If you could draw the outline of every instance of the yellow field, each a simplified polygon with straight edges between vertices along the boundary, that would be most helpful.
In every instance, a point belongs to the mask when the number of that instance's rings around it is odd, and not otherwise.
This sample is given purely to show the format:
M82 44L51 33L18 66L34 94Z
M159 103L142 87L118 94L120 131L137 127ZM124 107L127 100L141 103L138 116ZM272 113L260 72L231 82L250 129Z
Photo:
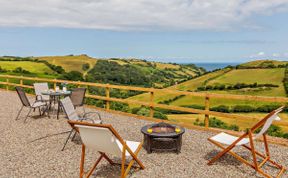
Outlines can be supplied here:
M52 74L53 72L49 67L42 63L39 63L27 61L0 61L0 65L2 69L11 70L13 70L17 68L17 67L21 67L23 69L28 71L32 73L38 73L42 74L47 73Z
M34 57L41 60L45 60L52 64L60 66L62 66L66 72L73 71L78 71L83 73L82 65L87 63L90 65L90 69L96 64L97 60L97 59L90 57L86 55L80 55L76 56L57 56L39 57Z
M181 67L178 65L169 64L165 63L154 62L152 63L156 64L156 67L160 69L166 69L164 68L171 69L178 69Z
M216 118L221 120L226 123L230 125L233 124L235 124L239 126L241 130L245 130L246 128L250 128L258 121L263 118L266 114L264 113L239 113L239 115L249 116L259 118L259 120L243 120L218 117L216 117ZM202 123L204 120L204 115L196 114L175 114L173 115L166 115L168 116L168 120L175 121L175 122L188 123L193 124L198 118ZM288 114L284 113L279 114L280 118L281 116L282 121L286 122L287 125L288 123ZM288 130L288 126L281 126L283 130L287 132Z

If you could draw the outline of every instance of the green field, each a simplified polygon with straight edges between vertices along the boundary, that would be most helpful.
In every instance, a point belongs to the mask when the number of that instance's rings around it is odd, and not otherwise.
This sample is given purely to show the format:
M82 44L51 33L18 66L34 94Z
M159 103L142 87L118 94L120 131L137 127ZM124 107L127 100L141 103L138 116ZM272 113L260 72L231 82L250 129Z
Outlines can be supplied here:
M267 83L279 85L279 87L265 90L242 90L216 91L209 91L213 93L230 94L246 95L269 96L275 96L284 97L286 96L284 88L282 81L284 77L284 73L285 69L283 68L276 68L274 69L244 69L232 70L221 75L212 80L208 81L207 85L225 84L248 83L253 83L257 82L259 84L263 84ZM226 105L230 106L242 104L240 105L248 105L259 106L265 104L270 104L266 102L257 102L240 100L220 99L211 99L210 107L221 105ZM204 105L204 98L188 96L179 99L171 103L171 105L181 106L188 105ZM175 88L189 88L186 86L190 86L190 88L194 89L204 83L204 80L199 80L201 77L197 79L191 80L184 83L179 85Z
M0 65L2 69L11 70L11 71L19 67L32 73L37 73L41 74L46 73L50 73L50 74L54 73L49 67L42 63L39 63L27 61L0 61Z
M177 90L187 91L188 90L194 90L198 87L204 84L203 83L203 82L211 78L216 77L225 73L228 70L222 70L211 73L209 73L207 74L191 80L166 88L166 89ZM172 94L159 91L161 92L158 92L158 91L154 93L154 101L157 102L168 100L177 96L179 95L177 94ZM141 101L145 101L148 102L149 100L149 93L144 93L130 98L128 99L133 99ZM202 98L197 97L200 99ZM199 102L199 100L196 101ZM203 102L204 104L204 99ZM181 103L180 105L182 105Z
M180 84L169 87L167 89L175 90L190 91L195 91L198 87L203 86L206 82L206 85L225 84L247 83L254 83L263 84L267 83L279 85L279 87L265 90L240 90L218 91L209 91L213 93L232 94L266 96L286 96L282 81L284 77L285 68L276 68L274 69L245 69L231 70L227 69L216 71L182 83ZM223 99L211 99L210 106L226 105L230 106L242 104L243 105L248 105L259 106L265 104L271 104L266 102L259 102L239 100ZM171 105L179 106L190 105L204 105L204 97L185 96L171 103ZM154 97L156 103L161 101L168 100L177 96L176 94L171 94L159 91L161 92L156 92ZM149 94L146 93L129 98L134 99L142 101L149 101Z
M226 123L232 125L230 124L235 124L239 126L240 128L240 130L245 130L246 128L250 128L266 115L267 114L259 113L237 113L238 115L254 117L255 118L260 118L258 119L252 120L246 119L248 120L230 119L232 118L216 117L216 118L221 120ZM170 120L176 122L188 123L193 124L198 118L202 123L204 120L204 115L196 114L175 114L171 115L168 115L168 120ZM288 114L284 113L280 113L279 115L282 120L281 121L288 123ZM288 130L288 126L281 126L283 130L287 132ZM212 117L214 116L209 116Z
M273 88L270 90L259 91L255 90L240 90L225 92L221 92L223 93L242 94L249 95L270 96L286 96L284 88L282 81L284 77L285 68L275 68L273 69L243 69L233 70L215 79L208 82L208 85L224 84L226 85L240 83L245 83L252 84L256 82L256 83L261 84L266 84L266 83L279 85L279 87L275 88Z

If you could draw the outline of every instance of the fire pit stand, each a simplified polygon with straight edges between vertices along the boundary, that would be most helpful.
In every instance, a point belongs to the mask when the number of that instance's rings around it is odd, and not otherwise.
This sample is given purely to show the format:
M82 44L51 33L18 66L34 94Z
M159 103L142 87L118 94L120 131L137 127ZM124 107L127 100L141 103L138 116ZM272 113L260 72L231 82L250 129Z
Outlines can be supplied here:
M144 137L144 142L143 146L146 150L148 154L153 152L151 151L175 151L177 154L180 153L182 144L182 135L184 134L185 130L184 128L174 125L168 124L163 122L159 122L161 123L148 125L142 127L141 132L143 133ZM176 127L178 130L178 132L175 131ZM151 132L148 132L148 128L149 130Z

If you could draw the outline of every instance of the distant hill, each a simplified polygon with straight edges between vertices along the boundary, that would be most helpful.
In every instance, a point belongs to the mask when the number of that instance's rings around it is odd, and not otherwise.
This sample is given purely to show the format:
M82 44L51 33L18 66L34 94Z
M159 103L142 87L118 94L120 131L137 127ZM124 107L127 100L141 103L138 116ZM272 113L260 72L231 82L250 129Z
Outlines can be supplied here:
M238 65L239 68L266 68L281 67L281 66L283 67L288 64L288 61L284 61L272 60L256 60L252 61Z
M36 57L26 57L24 58L12 56L6 56L0 57L0 66L6 73L11 74L15 73L14 71L17 67L21 67L21 70L28 71L24 74L28 74L40 77L49 77L62 78L72 80L86 80L92 82L96 82L116 84L141 86L161 88L170 86L191 79L204 73L205 69L196 66L192 64L185 65L168 63L153 62L137 59L123 59L117 58L105 59L93 58L84 54L82 55L52 56ZM16 73L20 74L21 72Z

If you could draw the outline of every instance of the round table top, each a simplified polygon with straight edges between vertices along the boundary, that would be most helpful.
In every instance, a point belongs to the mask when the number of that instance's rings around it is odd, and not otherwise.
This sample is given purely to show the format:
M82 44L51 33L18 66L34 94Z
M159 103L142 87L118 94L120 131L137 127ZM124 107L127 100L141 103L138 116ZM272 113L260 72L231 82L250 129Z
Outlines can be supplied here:
M41 94L46 95L55 96L70 95L71 93L71 91L65 91L61 90L57 91L48 90L50 91L41 92Z
M170 124L172 126L176 128L178 128L182 131L178 132L164 133L159 133L151 132L153 133L148 133L147 129L155 125L156 124L149 124L151 125L147 125L141 128L141 132L145 135L148 135L154 137L167 137L165 138L169 137L167 138L172 137L177 137L185 133L185 129L182 127L176 125Z

